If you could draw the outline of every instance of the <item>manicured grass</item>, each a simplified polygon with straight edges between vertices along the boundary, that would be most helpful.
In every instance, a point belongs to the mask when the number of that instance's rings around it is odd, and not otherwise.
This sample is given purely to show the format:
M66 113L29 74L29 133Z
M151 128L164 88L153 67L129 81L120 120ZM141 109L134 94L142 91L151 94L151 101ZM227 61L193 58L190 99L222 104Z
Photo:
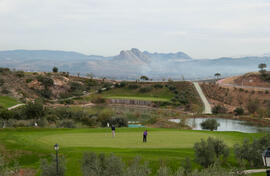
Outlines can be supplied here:
M140 97L124 96L106 96L106 98L111 99L124 99L137 100L152 101L157 101L161 102L170 101L169 99L165 98L148 97Z
M235 132L219 132L197 131L188 130L166 129L162 129L148 128L149 134L147 143L142 143L142 134L145 128L116 128L116 137L112 138L110 129L106 128L88 129L21 129L10 129L0 130L0 144L6 147L0 147L3 153L9 151L9 155L13 153L13 157L18 159L22 167L26 167L39 168L40 158L48 158L54 153L53 146L57 142L60 146L60 154L64 155L66 159L67 171L67 176L81 175L81 170L80 161L84 152L96 152L113 153L123 158L124 161L127 162L136 156L140 156L145 161L149 161L150 167L155 171L159 166L161 160L174 170L182 165L183 160L187 157L194 158L193 146L195 142L199 142L202 138L205 139L210 136L222 139L231 147L236 143L243 141L244 138L251 138L260 136L263 134L247 134ZM229 159L229 163L233 165L237 164L232 154ZM198 165L193 163L193 167L198 167Z
M148 92L142 93L138 90L140 89L119 88L112 89L108 91L103 92L102 95L106 98L116 97L120 98L135 99L145 100L154 101L170 101L173 97L174 96L173 93L168 90L168 88L164 87L162 88L152 88L152 90Z
M19 104L19 103L16 99L6 96L0 96L0 105L4 107L4 108L8 108L17 104Z

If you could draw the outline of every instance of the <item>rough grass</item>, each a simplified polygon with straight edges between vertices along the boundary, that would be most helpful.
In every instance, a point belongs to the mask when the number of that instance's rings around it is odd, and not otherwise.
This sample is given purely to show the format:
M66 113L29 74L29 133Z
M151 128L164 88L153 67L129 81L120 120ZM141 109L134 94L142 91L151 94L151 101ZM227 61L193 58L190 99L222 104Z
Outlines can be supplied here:
M0 145L5 146L5 151L9 151L9 155L14 154L13 158L18 159L21 166L24 167L39 168L40 158L49 158L51 154L54 154L53 145L58 142L60 146L60 154L64 155L66 159L67 172L67 176L81 175L81 170L80 161L84 152L95 152L114 153L122 158L127 163L136 156L140 155L144 161L149 161L150 167L155 171L159 166L161 160L174 169L178 168L186 157L194 158L193 146L195 142L199 142L201 138L206 138L210 136L221 138L231 147L236 143L241 141L245 138L249 138L261 136L263 134L247 134L235 132L220 132L198 131L187 130L167 129L159 129L149 128L148 142L146 144L142 143L142 133L145 128L126 128L116 129L116 137L112 138L110 129L25 129L10 129L0 130ZM229 159L229 163L236 166L236 162L232 154ZM193 163L193 167L197 167L199 166Z
M108 91L103 92L102 94L105 98L109 98L113 97L131 99L136 99L154 101L170 101L172 97L173 99L173 94L166 88L152 88L152 90L148 92L142 93L138 90L140 89L131 89L124 87L126 88L118 88L112 89Z
M15 99L7 96L0 96L0 106L3 106L4 108L8 108L18 104L20 103Z
M156 101L163 102L170 101L169 99L165 98L148 97L140 97L124 96L106 96L106 98L111 99L122 99L137 100L152 101Z

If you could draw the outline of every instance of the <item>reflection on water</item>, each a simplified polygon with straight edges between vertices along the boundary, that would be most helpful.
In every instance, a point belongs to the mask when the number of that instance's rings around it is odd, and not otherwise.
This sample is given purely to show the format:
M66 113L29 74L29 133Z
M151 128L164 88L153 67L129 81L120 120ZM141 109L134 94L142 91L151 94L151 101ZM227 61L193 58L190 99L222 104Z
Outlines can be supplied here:
M235 131L247 133L266 132L270 132L270 127L265 127L253 126L249 124L245 121L228 119L219 118L215 118L220 125L217 130L218 131ZM201 123L207 119L205 118L188 118L190 119L186 119L186 123L194 130L202 130L200 123ZM180 119L170 119L169 121L180 123Z

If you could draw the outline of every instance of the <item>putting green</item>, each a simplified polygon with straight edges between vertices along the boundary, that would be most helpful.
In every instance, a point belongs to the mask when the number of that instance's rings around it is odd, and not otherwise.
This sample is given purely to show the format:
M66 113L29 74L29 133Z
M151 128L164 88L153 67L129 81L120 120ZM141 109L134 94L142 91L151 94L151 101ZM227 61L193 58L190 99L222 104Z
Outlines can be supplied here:
M109 132L98 133L94 132L84 133L68 133L47 135L42 137L37 140L40 143L46 144L50 146L56 143L60 144L63 147L97 147L120 148L193 148L194 143L207 138L210 136L217 136L215 135L209 135L209 133L192 132L178 131L158 131L150 132L148 136L148 142L143 144L142 139L142 132L117 132L115 137L113 138L111 133ZM227 138L227 143L231 144L233 141Z

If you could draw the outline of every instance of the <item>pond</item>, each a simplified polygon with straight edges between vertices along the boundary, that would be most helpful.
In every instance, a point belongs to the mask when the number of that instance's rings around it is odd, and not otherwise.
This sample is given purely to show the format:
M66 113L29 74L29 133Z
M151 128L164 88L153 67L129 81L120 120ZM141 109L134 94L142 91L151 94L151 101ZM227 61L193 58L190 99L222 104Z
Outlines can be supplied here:
M254 126L250 124L246 121L240 120L227 119L221 118L215 118L220 125L217 130L218 131L235 131L247 133L267 132L270 132L270 127L266 127ZM188 118L190 119L186 119L186 124L192 128L194 130L202 130L200 123L201 123L207 119L208 118ZM170 119L169 121L173 122L180 123L181 120L179 119Z

